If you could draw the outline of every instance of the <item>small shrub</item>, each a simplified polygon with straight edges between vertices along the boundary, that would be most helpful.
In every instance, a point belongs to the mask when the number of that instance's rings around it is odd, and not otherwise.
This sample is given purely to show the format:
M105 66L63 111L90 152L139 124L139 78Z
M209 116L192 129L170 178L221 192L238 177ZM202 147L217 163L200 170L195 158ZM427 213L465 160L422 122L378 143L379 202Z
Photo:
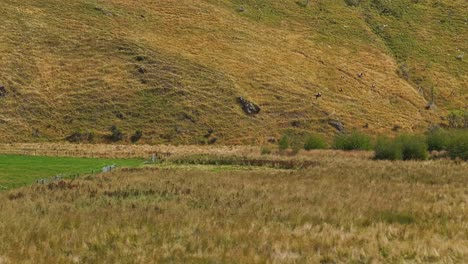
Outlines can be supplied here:
M140 140L143 134L141 130L137 130L131 137L130 139L132 143L135 143Z
M324 139L320 136L315 134L311 135L309 135L306 139L304 145L304 149L307 150L318 149L322 149L326 148L326 144Z
M288 136L287 135L283 135L285 136L282 136L280 140L278 142L278 146L280 151L284 151L288 149L290 144L290 140Z
M77 131L73 133L65 138L68 141L72 143L87 142L93 142L95 136L93 132L85 132Z
M468 160L468 130L457 130L459 131L454 131L450 133L450 142L448 143L447 150L449 154L449 155L452 159L459 158L464 160Z
M375 147L375 154L374 158L380 160L399 160L403 159L403 154L401 145L396 143L395 141L390 139L386 137L379 137L377 140Z
M123 138L123 134L116 126L112 126L110 129L111 135L110 134L109 138L112 142L116 142L122 140Z
M345 2L348 6L352 6L355 7L359 6L359 5L361 1L362 0L345 0Z
M334 144L334 149L349 150L368 150L372 149L372 142L371 138L367 135L364 134L356 131L355 131L350 134L340 134L335 137Z
M425 136L411 135L399 135L395 140L395 144L400 144L402 151L402 156L403 160L426 160L428 157L428 146L424 137Z
M272 150L271 152L271 149L268 147L265 146L261 148L261 155L267 155L271 154Z

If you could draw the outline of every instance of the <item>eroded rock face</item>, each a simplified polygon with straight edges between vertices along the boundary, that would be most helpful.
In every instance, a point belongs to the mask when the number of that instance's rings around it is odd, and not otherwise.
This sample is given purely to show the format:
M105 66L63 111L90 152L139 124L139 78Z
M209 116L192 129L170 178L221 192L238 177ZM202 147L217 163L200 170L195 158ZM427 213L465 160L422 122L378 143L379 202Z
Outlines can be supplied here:
M343 132L345 129L344 124L341 122L337 120L331 120L327 123L336 129L337 130L341 132Z
M242 97L238 97L238 101L242 108L245 113L249 115L254 115L259 113L260 111L260 107L254 103L247 100Z
M5 97L7 94L6 88L2 85L0 85L0 97Z

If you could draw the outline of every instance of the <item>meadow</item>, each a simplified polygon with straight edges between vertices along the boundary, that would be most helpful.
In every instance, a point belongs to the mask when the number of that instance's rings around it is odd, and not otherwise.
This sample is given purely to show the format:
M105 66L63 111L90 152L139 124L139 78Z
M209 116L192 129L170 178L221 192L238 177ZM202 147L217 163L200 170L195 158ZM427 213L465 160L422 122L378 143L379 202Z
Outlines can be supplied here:
M375 161L369 152L347 152L328 150L317 150L298 154L292 157L281 157L281 160L314 161L314 165L306 168L281 169L270 166L191 164L189 156L184 164L169 161L138 168L124 168L110 173L88 176L46 184L20 188L0 193L0 263L149 263L429 263L466 263L468 259L468 191L468 163L446 159L423 161ZM266 159L275 160L280 158L273 155L264 155Z
M24 156L16 155L0 155L0 191L34 183L37 179L50 178L57 175L63 175L64 177L95 172L100 172L104 166L113 165L129 167L134 167L142 164L144 160L132 159L99 159L85 158L63 157Z

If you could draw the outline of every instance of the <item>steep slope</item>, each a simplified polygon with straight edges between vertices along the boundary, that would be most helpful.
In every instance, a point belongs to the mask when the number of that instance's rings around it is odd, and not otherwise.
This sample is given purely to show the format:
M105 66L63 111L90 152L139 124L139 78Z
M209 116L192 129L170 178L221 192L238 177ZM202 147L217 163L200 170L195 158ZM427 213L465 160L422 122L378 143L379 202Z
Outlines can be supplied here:
M439 123L447 110L467 107L467 60L455 58L467 50L467 5L465 0L389 1L310 1L308 6L293 1L241 0L172 1L128 0L26 1L0 0L0 83L6 87L7 95L0 98L0 137L2 141L60 140L77 131L93 131L97 136L107 134L110 126L115 125L129 135L139 128L143 131L143 142L201 143L211 128L219 143L260 143L288 128L307 131L314 130L330 136L335 131L326 122L332 118L345 122L347 129L361 128L367 123L371 133L389 132L396 124L408 130L421 130L434 123ZM261 111L255 117L244 114L236 99L239 95L260 105ZM425 111L430 87L435 87L437 109ZM316 92L322 93L322 98L315 99Z

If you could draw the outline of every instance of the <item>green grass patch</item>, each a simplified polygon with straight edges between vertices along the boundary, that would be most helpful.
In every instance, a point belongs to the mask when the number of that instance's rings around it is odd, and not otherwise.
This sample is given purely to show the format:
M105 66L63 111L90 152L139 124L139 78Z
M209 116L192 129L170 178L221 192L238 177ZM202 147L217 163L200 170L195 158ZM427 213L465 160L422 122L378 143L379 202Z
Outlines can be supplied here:
M68 175L74 173L85 174L93 171L100 171L105 166L115 164L119 167L135 167L142 164L142 160L130 159L102 159L80 158L58 157L30 156L8 155L0 155L0 183L1 189L9 188L9 189L18 187L33 183L38 179L52 177L58 174Z

